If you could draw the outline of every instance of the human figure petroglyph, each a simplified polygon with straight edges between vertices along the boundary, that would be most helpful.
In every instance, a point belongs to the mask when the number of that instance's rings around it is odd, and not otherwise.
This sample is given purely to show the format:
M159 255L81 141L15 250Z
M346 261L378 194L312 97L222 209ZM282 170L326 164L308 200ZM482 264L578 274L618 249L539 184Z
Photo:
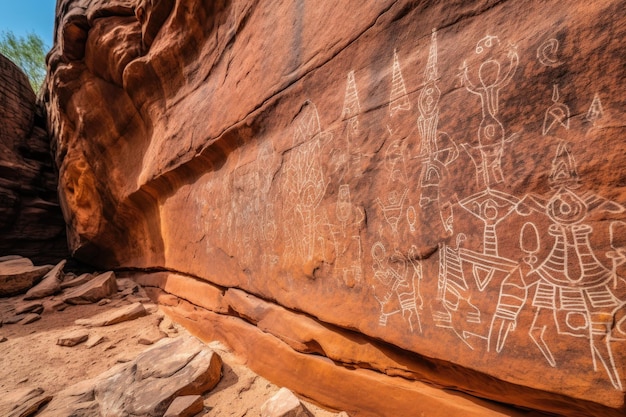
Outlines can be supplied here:
M422 328L419 312L423 307L423 299L420 293L420 283L422 279L422 270L421 263L417 258L417 249L412 245L406 257L396 249L392 255L388 257L386 249L382 242L376 242L372 247L371 252L373 263L374 276L377 282L374 286L375 296L380 305L381 311L379 318L379 326L386 326L389 318L394 315L400 313L409 326L412 333L417 329L421 334Z
M505 129L498 118L499 108L499 91L509 84L516 70L519 60L518 55L513 46L508 49L507 55L508 63L492 58L488 58L481 63L477 73L477 83L472 82L468 65L464 62L461 75L463 84L469 92L481 96L482 118L478 131L478 147L473 147L468 144L463 144L464 149L468 152L477 169L477 177L483 181L486 188L493 184L502 183L504 179L501 166L501 161L505 143L511 141L514 137L505 138ZM487 36L478 43L475 52L479 55L500 44L498 36ZM473 155L474 148L480 152L478 156ZM506 70L502 72L503 67L506 63Z
M285 222L284 227L286 239L286 250L291 251L302 259L307 261L313 259L316 251L320 249L319 230L323 225L327 223L317 211L319 205L326 192L329 182L324 173L321 159L322 147L331 140L332 134L322 131L319 120L319 115L315 106L312 102L308 101L303 105L294 129L293 140L294 147L285 163L284 174L285 181L283 185Z
M444 176L448 175L447 168L457 157L459 153L456 145L445 132L438 131L440 90L437 85L438 74L437 63L437 31L433 28L427 64L424 73L425 84L419 96L418 105L420 113L418 120L418 126L421 139L419 158L422 164L419 186L420 194L419 206L423 208L427 207L434 203L441 219L442 224L448 233L452 233L452 222L450 218L451 213L443 208L448 203L441 201L440 184Z
M363 208L358 206L353 203L350 195L350 189L348 184L342 184L339 187L335 209L335 217L339 221L339 225L331 223L328 224L333 241L335 256L334 267L336 276L341 278L345 285L350 288L361 283L363 274L362 267L362 253L361 238L359 233L363 222L365 218L365 214Z
M496 312L493 318L489 338L489 345L495 344L496 352L502 351L508 335L517 326L517 318L527 299L529 290L534 287L532 304L535 309L535 315L528 334L552 368L558 366L546 334L549 330L555 330L557 334L589 338L592 361L595 371L601 363L615 389L623 389L611 346L614 341L624 339L623 328L614 326L615 317L623 317L626 303L618 298L611 289L617 289L618 283L626 283L623 278L615 276L617 267L623 263L623 244L615 240L615 230L623 227L620 221L611 223L610 240L614 251L607 253L614 265L612 271L601 263L592 249L589 237L593 230L585 221L589 213L596 210L614 214L623 213L626 209L617 203L606 200L590 192L579 192L580 182L575 161L567 144L561 141L552 162L552 170L549 180L553 193L548 197L529 195L520 201L516 210L522 215L528 215L533 211L546 214L551 223L547 231L553 237L553 245L548 255L543 260L536 257L540 247L539 235L534 224L528 223L521 229L520 240L525 257L524 262L503 281Z

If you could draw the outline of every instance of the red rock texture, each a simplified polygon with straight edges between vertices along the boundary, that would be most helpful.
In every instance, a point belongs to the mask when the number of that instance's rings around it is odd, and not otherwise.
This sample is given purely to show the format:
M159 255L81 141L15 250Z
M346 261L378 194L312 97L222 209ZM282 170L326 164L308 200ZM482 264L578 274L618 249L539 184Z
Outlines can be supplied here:
M437 388L422 395L421 381L513 405L565 415L622 415L626 410L626 306L624 162L624 107L626 23L618 1L541 3L526 1L423 2L271 2L177 0L153 2L64 0L58 4L56 42L48 61L47 104L59 168L61 202L68 222L70 248L77 258L109 268L153 268L173 272L147 278L153 295L199 334L224 339L255 363L258 370L323 403L371 415L405 415L419 396L425 410L442 407ZM293 368L315 376L298 383ZM477 415L487 406L477 400L471 412Z
M57 178L53 167L49 139L46 128L45 111L41 103L37 102L36 97L25 74L7 58L0 54L0 253L21 255L30 258L38 264L45 263L56 263L68 254L65 233L65 225L58 202L57 189Z

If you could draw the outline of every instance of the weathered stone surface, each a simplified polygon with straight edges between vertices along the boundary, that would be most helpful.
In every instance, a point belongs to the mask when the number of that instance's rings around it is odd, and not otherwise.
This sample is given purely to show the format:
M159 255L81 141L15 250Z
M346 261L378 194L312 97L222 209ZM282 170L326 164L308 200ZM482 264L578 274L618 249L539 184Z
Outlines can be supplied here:
M16 390L3 393L0 394L0 415L8 417L27 417L34 416L41 407L52 399L52 396L46 395L43 389L39 388L21 388Z
M118 289L115 273L111 271L101 274L68 292L63 297L63 301L69 304L86 304L98 302L104 298L109 297L116 294Z
M84 342L89 339L89 332L81 329L82 330L77 330L61 337L57 340L56 344L60 346L72 347Z
M43 312L44 308L43 304L39 302L27 302L29 303L24 303L16 305L15 310L15 314L18 315L28 313L33 313L40 314Z
M192 417L203 411L203 400L202 396L198 395L188 395L186 396L182 396L175 398L162 417Z
M180 310L190 301L199 308L238 317L184 322L206 332L234 331L243 319L270 332L266 348L283 352L292 362L269 362L292 369L302 351L343 358L345 364L369 375L372 395L397 373L479 396L554 413L620 415L626 411L624 389L626 370L626 232L624 104L620 94L626 86L624 55L625 20L619 1L505 2L486 0L447 2L371 1L354 6L351 2L209 2L182 0L155 4L66 0L59 7L57 42L49 58L49 122L55 136L61 198L69 223L71 249L80 259L107 267L150 268L174 271L189 278L153 282L150 294ZM223 309L231 287L299 314L282 321L272 308L262 317L245 306ZM396 354L392 362L424 363L425 375L400 367L387 367L379 350L335 347L350 331L367 344L383 344ZM381 407L406 416L413 390L407 385L405 397L388 395L388 406L373 398L362 407ZM338 393L288 380L295 393L308 390L330 402ZM356 398L357 377L344 398ZM262 366L263 371L284 377L284 371ZM198 295L205 280L210 296ZM443 382L433 369L446 370ZM326 343L319 348L308 336Z
M63 269L67 261L66 260L62 260L48 272L38 284L26 292L24 299L27 300L39 299L56 294L61 291L61 285L63 273Z
M104 413L108 416L142 416L159 417L163 415L177 396L199 395L210 390L219 382L221 375L221 360L219 356L194 338L188 337L174 339L166 339L127 363L119 365L92 380L82 382L59 393L39 416L98 415ZM76 414L80 410L88 410L89 414Z
M129 305L116 308L117 309L108 310L95 316L88 318L75 320L75 324L90 327L99 327L111 325L135 319L146 315L147 313L142 303L135 303Z
M61 284L61 288L64 289L75 287L79 286L93 279L93 274L87 273L85 273L78 276L68 280L67 275L64 280Z
M41 315L34 313L29 313L24 315L23 316L20 321L19 319L19 324L25 325L30 324L36 321L41 319ZM19 315L15 317L19 317L22 315Z
M36 97L25 74L16 65L0 54L0 147L0 253L27 256L39 264L55 263L68 255L65 233L65 226L58 202L57 189L57 179L52 162L49 135L47 134L45 110L41 104L36 102Z
M0 263L0 296L7 296L19 294L27 291L37 283L54 267L52 265L34 266L30 260L26 258L16 258L18 259L8 260Z
M261 408L261 417L311 417L311 415L297 397L289 390L283 387L273 396L264 403Z

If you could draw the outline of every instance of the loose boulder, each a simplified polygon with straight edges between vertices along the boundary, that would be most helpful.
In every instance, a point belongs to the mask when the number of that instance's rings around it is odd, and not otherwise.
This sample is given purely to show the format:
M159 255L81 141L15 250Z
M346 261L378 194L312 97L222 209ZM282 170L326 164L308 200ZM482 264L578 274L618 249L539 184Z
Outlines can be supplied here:
M115 273L111 271L99 275L66 293L63 297L63 301L69 304L85 304L94 303L116 294L118 289L116 279Z
M62 260L44 276L41 282L29 290L24 297L25 300L30 300L43 298L49 296L54 295L61 291L61 286L63 270L67 260Z
M27 258L16 258L0 262L0 296L10 296L19 294L25 292L31 288L43 278L53 267L52 265L36 266Z

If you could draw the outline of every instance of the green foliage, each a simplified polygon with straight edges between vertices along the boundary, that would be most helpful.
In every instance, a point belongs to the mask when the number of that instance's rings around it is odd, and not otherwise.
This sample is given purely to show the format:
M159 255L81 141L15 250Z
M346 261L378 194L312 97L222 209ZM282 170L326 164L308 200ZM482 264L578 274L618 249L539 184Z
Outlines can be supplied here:
M42 39L37 35L33 33L28 33L26 37L16 36L10 31L0 33L0 53L7 57L22 69L28 77L34 91L38 92L42 85L46 74L45 57L47 49Z

